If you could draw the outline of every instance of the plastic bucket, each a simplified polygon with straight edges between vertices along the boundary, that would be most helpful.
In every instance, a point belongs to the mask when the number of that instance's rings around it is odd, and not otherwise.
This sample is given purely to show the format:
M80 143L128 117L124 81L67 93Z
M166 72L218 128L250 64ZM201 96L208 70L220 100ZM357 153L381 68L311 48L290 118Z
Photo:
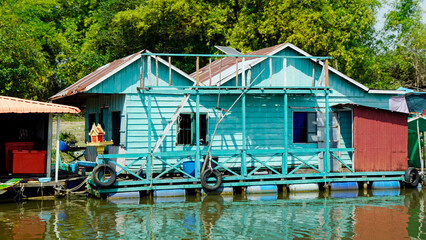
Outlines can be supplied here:
M68 151L69 149L68 145L64 142L63 141L59 141L59 150L62 151Z
M187 161L182 163L183 165L183 170L186 174L187 173L193 177L195 177L195 161ZM200 162L200 172L202 168L204 162ZM184 175L184 177L189 177L186 175Z

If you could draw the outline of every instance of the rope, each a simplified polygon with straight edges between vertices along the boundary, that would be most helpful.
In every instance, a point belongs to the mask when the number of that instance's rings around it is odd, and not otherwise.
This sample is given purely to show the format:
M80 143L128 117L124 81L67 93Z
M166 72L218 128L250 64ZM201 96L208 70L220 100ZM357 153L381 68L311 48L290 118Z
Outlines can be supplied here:
M221 116L223 111L223 109L220 110L220 115L218 113L217 119L219 118L217 121L213 135L211 141L209 142L209 146L201 172L202 173L204 172L206 165L206 163L210 155L210 153L213 141L219 124L226 116L238 101L250 88L253 84L259 77L263 72L266 69L263 69L250 84L239 96L225 113L223 116ZM220 96L220 84L219 86L219 95L218 100ZM219 105L219 100L218 103ZM211 162L210 165L211 167Z
M77 192L74 192L84 186L88 181L88 180L90 177L89 175L85 180L75 187L70 189L62 189L61 187L57 188L59 187L54 187L54 189L58 191L65 192L68 194L79 194L86 193L86 190Z

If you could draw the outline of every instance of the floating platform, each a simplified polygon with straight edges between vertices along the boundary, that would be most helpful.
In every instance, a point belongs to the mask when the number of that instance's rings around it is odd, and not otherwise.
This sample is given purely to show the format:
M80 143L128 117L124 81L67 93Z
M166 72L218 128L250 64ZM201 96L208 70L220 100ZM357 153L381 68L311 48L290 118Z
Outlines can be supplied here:
M230 176L226 175L222 177L222 183L219 189L212 192L204 191L199 179L182 177L158 178L150 180L132 179L118 179L110 188L100 188L94 185L89 177L88 193L98 197L105 198L109 193L132 192L152 192L153 196L160 197L176 197L177 191L179 196L199 193L204 195L209 194L229 195L245 191L249 194L258 193L280 192L287 188L291 192L303 192L318 191L326 186L330 186L333 197L339 198L346 197L355 197L358 187L368 183L369 188L378 182L386 181L395 184L403 185L405 172L401 171L397 172L366 172L356 173L352 172L338 173L329 173L325 178L324 174L306 173L286 175L285 177L275 174L267 174L253 175L242 180L234 176ZM349 194L343 195L336 192L343 190L349 190L354 191ZM297 198L304 196L294 196Z

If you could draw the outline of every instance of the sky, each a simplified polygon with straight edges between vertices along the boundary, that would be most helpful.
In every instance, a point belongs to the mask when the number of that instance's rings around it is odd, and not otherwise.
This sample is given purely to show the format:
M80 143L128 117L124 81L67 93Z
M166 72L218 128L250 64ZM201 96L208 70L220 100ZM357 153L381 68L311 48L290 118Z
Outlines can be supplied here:
M391 1L382 0L382 6L379 10L377 14L377 20L376 29L379 30L383 27L384 23L384 18L385 14L389 12L391 9L391 4L395 1L391 0ZM426 25L426 0L419 0L421 6L423 10L423 15L422 20Z

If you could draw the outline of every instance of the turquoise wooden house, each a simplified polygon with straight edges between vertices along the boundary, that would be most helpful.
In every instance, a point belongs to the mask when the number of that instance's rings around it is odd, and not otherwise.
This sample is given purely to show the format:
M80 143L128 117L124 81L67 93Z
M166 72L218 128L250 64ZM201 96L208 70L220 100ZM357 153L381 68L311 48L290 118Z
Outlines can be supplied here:
M357 171L353 126L354 120L354 107L361 106L389 110L389 98L403 92L370 89L329 66L327 57L316 57L289 43L285 43L243 55L232 48L220 48L226 53L222 55L157 54L144 50L101 67L69 87L50 98L55 102L86 106L86 136L92 123L101 123L106 133L105 138L115 143L107 148L107 154L98 156L100 161L106 161L115 166L116 174L131 174L136 180L114 181L98 191L104 192L180 188L201 188L200 179L203 162L207 159L221 175L221 187L244 186L259 184L284 184L307 182L330 182L350 176L360 180L372 179L376 176L386 175L390 179L401 180L404 169L390 169L384 173L377 169ZM189 75L172 65L171 59L179 56L193 57L198 69ZM194 169L194 174L183 169L186 164ZM209 64L199 69L200 58Z

